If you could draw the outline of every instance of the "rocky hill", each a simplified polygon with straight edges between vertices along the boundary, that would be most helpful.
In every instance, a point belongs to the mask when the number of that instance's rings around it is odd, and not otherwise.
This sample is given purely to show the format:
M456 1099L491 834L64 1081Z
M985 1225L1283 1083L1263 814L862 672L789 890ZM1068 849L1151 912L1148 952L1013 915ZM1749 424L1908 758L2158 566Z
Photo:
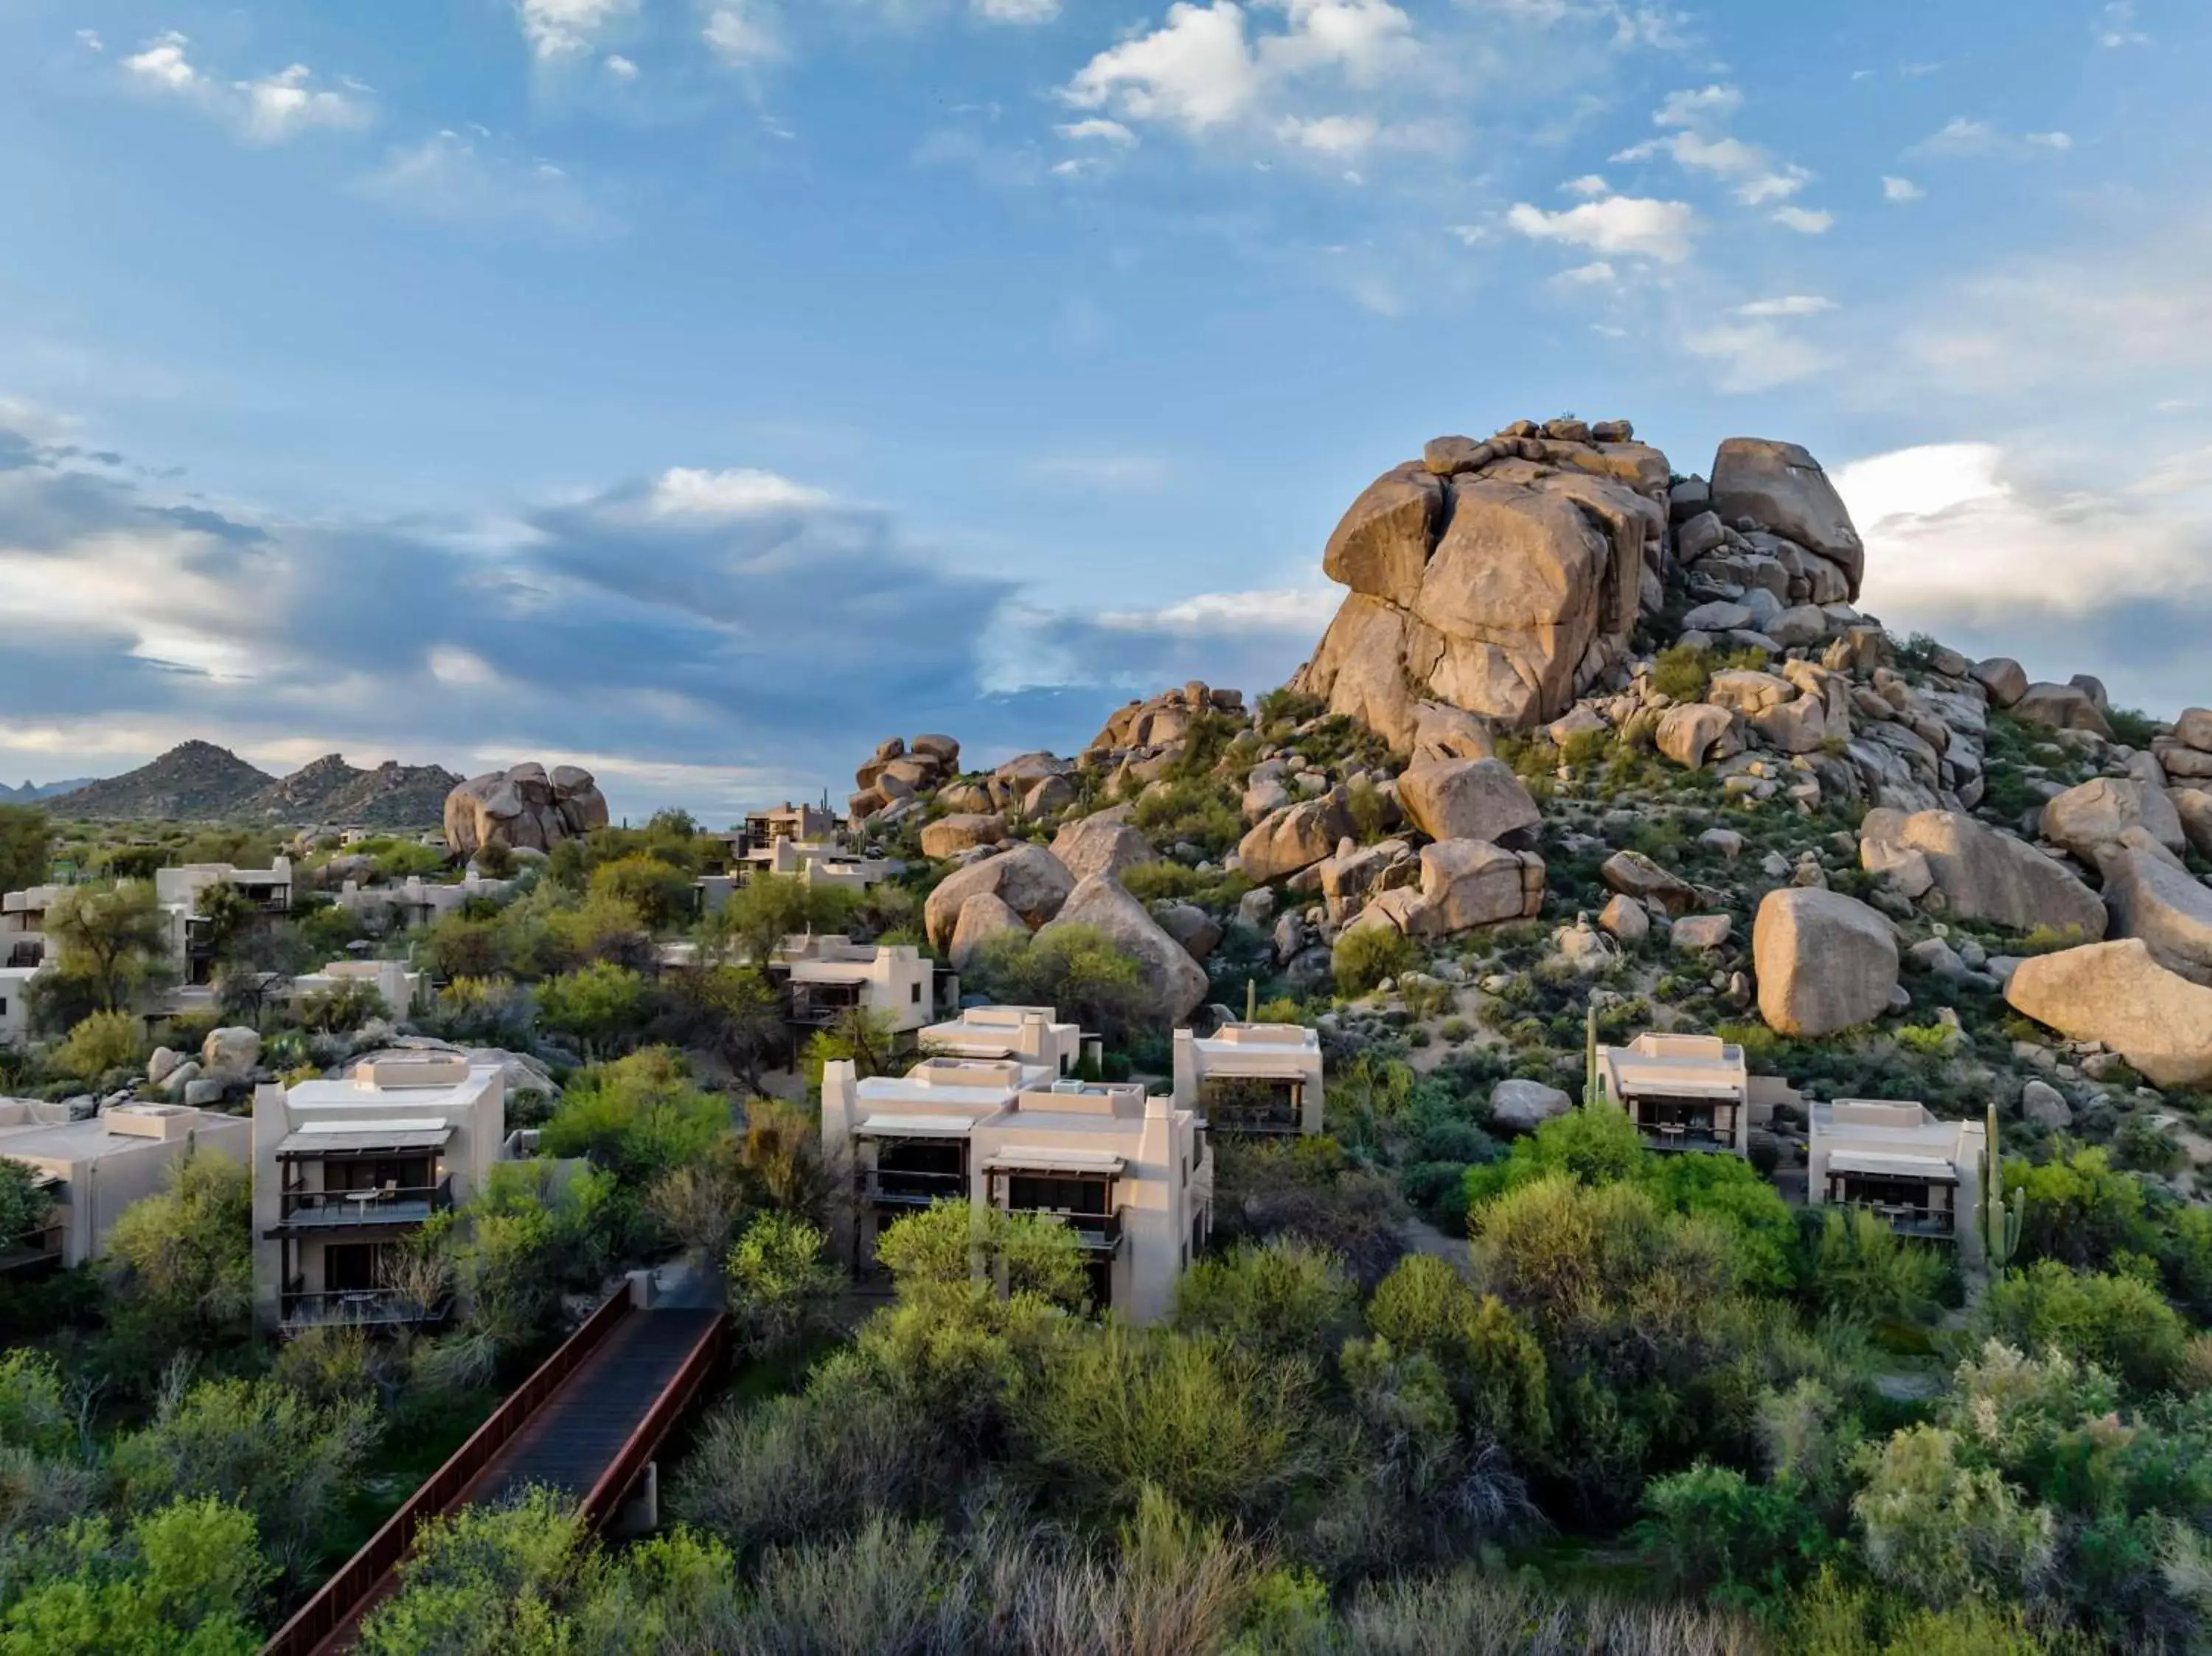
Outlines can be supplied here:
M54 797L85 787L100 779L84 776L41 785L27 779L21 786L10 787L0 783L0 803L21 804L36 804Z
M264 822L287 825L330 822L393 828L426 828L437 824L447 794L462 779L437 767L405 767L389 761L372 770L356 769L332 754L283 778L272 777L226 749L205 742L191 740L134 771L52 795L42 803L58 816L92 819L198 822Z
M447 795L464 779L437 766L406 767L389 760L370 770L349 767L340 755L331 753L271 783L238 805L235 816L289 824L329 823L383 828L422 828L439 823Z
M1442 437L1366 489L1326 543L1323 569L1351 591L1312 658L1285 688L1257 700L1194 683L1121 709L1081 755L1027 755L987 773L963 773L949 737L888 743L860 770L852 814L870 836L951 866L927 906L931 938L971 964L998 938L1081 915L1139 955L1167 1014L1245 994L1338 992L1320 1023L1340 1052L1379 1043L1465 1083L1551 1083L1559 1108L1581 1084L1583 1017L1594 1010L1609 1040L1648 1028L1725 1034L1812 1097L1919 1098L1944 1114L1977 1114L1993 1101L2029 1139L2061 1129L2118 1143L2124 1158L2188 1184L2212 1147L2191 1128L2212 1065L2212 711L2160 721L2113 707L2094 677L2035 682L2011 659L1972 661L1927 637L1897 638L1860 607L1863 551L1844 507L1814 457L1790 443L1732 439L1703 476L1685 475L1623 422L1518 422L1490 438ZM1783 1113L1765 1148L1787 1166L1793 1122Z

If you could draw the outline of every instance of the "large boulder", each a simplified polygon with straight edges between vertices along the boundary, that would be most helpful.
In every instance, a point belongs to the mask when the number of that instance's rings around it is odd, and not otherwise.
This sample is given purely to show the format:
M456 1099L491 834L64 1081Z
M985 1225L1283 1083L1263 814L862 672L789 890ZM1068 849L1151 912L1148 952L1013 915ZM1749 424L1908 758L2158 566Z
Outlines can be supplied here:
M532 761L470 779L451 791L443 807L443 834L452 852L465 859L490 844L543 852L610 822L608 805L592 773L574 766L556 766L550 774L543 766Z
M1760 1013L1771 1028L1792 1037L1820 1038L1874 1020L1887 1011L1899 978L1899 955L1893 927L1881 914L1850 896L1820 889L1786 889L1770 892L1761 902L1754 924L1753 945Z
M1490 1112L1494 1125L1516 1132L1532 1132L1548 1120L1567 1113L1573 1105L1567 1093L1531 1079L1510 1078L1496 1083L1490 1098Z
M1399 777L1399 798L1407 815L1420 831L1434 840L1465 839L1520 844L1541 823L1541 812L1512 769L1496 757L1416 764Z
M1840 569L1847 579L1847 598L1856 598L1863 573L1864 548L1840 497L1814 457L1797 444L1737 437L1723 442L1717 454L1710 482L1714 511L1730 526L1746 519L1820 555Z
M1482 840L1446 840L1425 846L1420 853L1420 896L1436 913L1443 931L1452 932L1509 920L1534 918L1541 910L1546 865L1534 853L1514 852Z
M1182 943L1163 929L1139 901L1109 875L1094 874L1078 883L1054 918L1040 931L1040 937L1069 926L1088 926L1102 932L1138 962L1146 1012L1155 1021L1170 1023L1183 1021L1206 1000L1209 980Z
M996 936L1017 932L1027 937L1029 930L1021 915L994 891L980 891L967 898L959 909L947 951L947 959L955 970L966 970L986 943Z
M1910 813L1880 807L1868 813L1861 826L1862 863L1871 872L1893 866L1905 852L1920 852L1947 910L1964 919L1989 921L2020 931L2075 928L2084 939L2098 940L2106 935L2106 914L2100 897L2058 861L2009 835L1987 827L1962 812L1929 810Z
M2174 739L2182 745L2200 752L2212 753L2212 708L2193 707L2183 711L2177 719L2174 729Z
M1615 852L1601 866L1600 877L1610 890L1660 907L1671 916L1686 913L1698 900L1695 889L1686 882L1665 869L1646 855L1629 849Z
M1421 702L1416 707L1412 759L1415 764L1455 759L1478 759L1492 757L1495 751L1495 737L1488 722L1461 709L1434 702Z
M1197 905L1187 902L1169 902L1158 905L1153 911L1155 920L1194 961L1203 963L1218 945L1224 933L1221 924Z
M2160 967L2142 939L2130 938L2030 958L2019 963L2006 986L2006 1000L2015 1010L2074 1040L2100 1042L2120 1054L2133 1068L2159 1087L2195 1086L2212 1079L2212 991Z
M234 1080L245 1078L259 1064L263 1040L258 1031L249 1027L227 1026L211 1030L204 1040L200 1055L201 1074L216 1079Z
M966 901L978 893L995 893L1030 926L1039 925L1056 914L1077 883L1067 869L1042 847L1022 842L953 872L932 891L925 905L925 924L931 945L942 950L949 947Z
M2029 681L2021 664L2014 658L1997 657L1984 660L1972 666L1971 676L1984 687L1993 704L2000 707L2012 707L2027 691Z
M1435 462L1396 467L1362 494L1330 539L1324 571L1352 589L1316 652L1292 683L1376 731L1399 752L1414 749L1422 702L1435 701L1518 729L1552 721L1626 653L1640 613L1648 555L1655 568L1667 525L1665 458L1639 445L1530 436L1476 443L1458 439L1431 447Z
M2011 711L2020 719L2053 729L2081 731L2109 739L2112 734L2108 721L2091 695L2076 685L2039 682L2032 684L2013 705Z
M1255 882L1263 883L1295 874L1334 854L1340 840L1354 832L1344 789L1339 787L1318 798L1276 810L1252 828L1242 839L1237 851L1246 876Z
M2212 860L2212 792L2177 787L2168 790L2167 795L2188 843L2200 856Z
M1003 816L994 813L954 813L924 825L920 838L923 855L934 858L945 858L981 846L1000 844L1006 836L1006 824Z
M2123 850L2106 860L2104 895L2112 917L2112 937L2142 939L2160 967L2196 982L2212 987L2212 891L2177 864L2144 850Z
M1126 870L1145 863L1161 860L1158 853L1141 833L1127 823L1110 817L1092 815L1066 823L1055 833L1049 852L1078 882L1094 874L1105 874L1118 879Z
M1735 714L1726 708L1710 703L1686 703L1665 709L1659 720L1653 737L1659 753L1688 769L1698 769L1709 761L1718 762L1741 752L1743 745Z
M2160 845L2178 854L2187 844L2179 814L2162 790L2145 786L2131 779L2097 778L2061 792L2045 804L2040 822L2040 836L2063 847L2094 869L2121 846L2129 829L2141 828Z

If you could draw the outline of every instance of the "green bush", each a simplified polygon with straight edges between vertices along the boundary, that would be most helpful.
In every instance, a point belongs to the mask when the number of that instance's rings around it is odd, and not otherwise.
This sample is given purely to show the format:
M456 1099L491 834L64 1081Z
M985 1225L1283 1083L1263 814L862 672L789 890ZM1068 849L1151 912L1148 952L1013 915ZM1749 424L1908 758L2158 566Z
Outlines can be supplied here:
M119 1011L94 1013L77 1023L52 1056L53 1064L65 1073L94 1083L110 1072L137 1063L143 1053L142 1026L133 1014Z
M1419 957L1412 942L1392 926L1363 926L1340 935L1333 950L1332 968L1338 991L1349 998L1366 994L1387 979L1396 977L1416 968Z
M1701 1462L1687 1471L1654 1480L1644 1491L1646 1517L1635 1532L1649 1562L1662 1578L1682 1590L1712 1592L1724 1600L1778 1598L1811 1572L1834 1546L1819 1514L1794 1489L1753 1483L1735 1470Z
M1318 1366L1329 1359L1358 1319L1358 1295L1340 1259L1287 1238L1261 1244L1241 1243L1224 1253L1195 1261L1176 1285L1176 1325L1194 1332L1216 1335L1273 1358L1305 1357Z
M1808 1276L1812 1292L1822 1307L1868 1322L1920 1317L1933 1309L1947 1271L1943 1261L1926 1247L1896 1234L1879 1216L1862 1209L1830 1209L1823 1215Z
M2032 1351L2057 1350L2099 1364L2145 1393L2171 1386L2181 1369L2188 1339L2188 1328L2155 1289L2137 1277L2079 1272L2047 1259L1993 1285L1984 1304L1984 1323L1989 1331Z

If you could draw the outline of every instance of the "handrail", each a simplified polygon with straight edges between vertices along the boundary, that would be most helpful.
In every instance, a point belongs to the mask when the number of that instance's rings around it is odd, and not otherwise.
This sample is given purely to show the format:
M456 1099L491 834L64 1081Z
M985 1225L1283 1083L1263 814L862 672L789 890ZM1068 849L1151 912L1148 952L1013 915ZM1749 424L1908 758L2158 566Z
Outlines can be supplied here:
M718 1313L686 1356L681 1366L584 1499L580 1509L586 1525L596 1531L612 1518L623 1495L658 1449L661 1440L686 1410L718 1360L731 1326L727 1311Z
M404 1560L424 1523L444 1512L529 1418L633 1308L627 1285L599 1306L488 1418L340 1569L331 1576L264 1646L260 1656L311 1656L357 1614L380 1582Z

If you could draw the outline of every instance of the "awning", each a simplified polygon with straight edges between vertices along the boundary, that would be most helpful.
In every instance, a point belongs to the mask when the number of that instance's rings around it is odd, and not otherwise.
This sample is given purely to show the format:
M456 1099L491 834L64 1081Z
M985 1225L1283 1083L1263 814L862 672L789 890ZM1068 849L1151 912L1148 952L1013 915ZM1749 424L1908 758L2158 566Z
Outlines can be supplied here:
M416 1121L376 1123L312 1124L289 1133L279 1144L275 1155L279 1161L337 1156L443 1150L455 1131L450 1123Z
M1956 1168L1948 1160L1938 1157L1844 1149L1831 1151L1827 1162L1829 1173L1851 1173L1932 1182L1959 1183Z
M866 1118L855 1131L856 1137L966 1138L974 1124L968 1117L921 1115L872 1115Z
M1662 1102L1675 1099L1733 1102L1741 1101L1743 1090L1737 1083L1724 1081L1702 1082L1671 1078L1662 1083L1639 1083L1632 1077L1620 1077L1620 1090L1630 1099L1641 1102Z
M1007 1146L982 1163L985 1172L1037 1172L1101 1175L1118 1178L1126 1169L1124 1158L1108 1152L1038 1147Z

